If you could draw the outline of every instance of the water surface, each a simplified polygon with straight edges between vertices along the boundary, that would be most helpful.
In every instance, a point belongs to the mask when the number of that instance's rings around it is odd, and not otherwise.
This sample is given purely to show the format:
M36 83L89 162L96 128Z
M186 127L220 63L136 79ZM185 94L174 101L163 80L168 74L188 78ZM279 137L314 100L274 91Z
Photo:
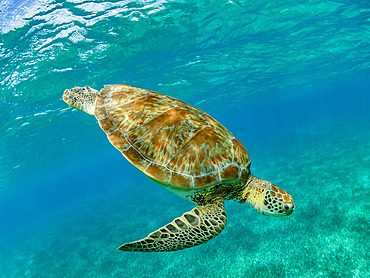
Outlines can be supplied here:
M368 1L264 1L129 1L37 0L31 1L3 0L0 4L0 160L0 277L171 277L175 276L188 277L368 277L370 273L369 259L370 143L370 63L370 6ZM251 208L232 202L225 204L229 222L221 235L204 245L174 253L147 254L124 253L116 249L121 244L141 238L192 208L192 204L156 185L127 162L109 143L93 117L68 107L60 98L66 88L88 85L96 89L115 83L124 83L170 95L192 104L210 114L225 126L245 145L252 159L252 172L257 176L268 180L287 190L294 198L297 210L288 218L273 218L258 214Z

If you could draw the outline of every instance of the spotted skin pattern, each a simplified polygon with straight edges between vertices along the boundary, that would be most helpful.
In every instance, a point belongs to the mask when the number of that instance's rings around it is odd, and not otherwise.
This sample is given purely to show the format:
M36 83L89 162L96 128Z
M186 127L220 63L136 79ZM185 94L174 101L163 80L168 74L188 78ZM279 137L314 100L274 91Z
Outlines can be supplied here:
M294 212L294 205L293 198L287 193L283 190L277 187L268 181L257 178L251 175L246 183L246 187L242 191L243 193L241 194L242 198L238 200L236 196L236 200L242 203L244 202L249 204L255 208L259 212L265 215L276 216L287 216Z
M121 152L123 156L146 175L172 192L198 205L193 209L165 226L151 233L144 239L122 245L119 249L123 251L146 252L177 251L204 243L218 235L226 226L225 200L231 200L252 205L257 211L265 215L280 216L290 215L294 210L294 202L289 194L267 181L256 178L250 172L250 158L244 146L222 125L202 111L177 99L151 91L122 84L106 86L99 92L89 87L77 87L64 91L63 100L70 106L95 115L101 127L114 147Z
M144 239L122 245L119 249L123 251L146 252L176 251L195 246L201 244L210 240L222 232L226 224L226 215L222 198L214 204L209 204L205 206L197 206L189 212L184 213L181 217L175 219L170 223L163 227L151 233Z
M99 95L99 91L93 89L88 86L84 87L76 87L72 89L68 90L67 89L63 95L63 100L68 104L91 115L94 115L95 108L95 104L96 100Z

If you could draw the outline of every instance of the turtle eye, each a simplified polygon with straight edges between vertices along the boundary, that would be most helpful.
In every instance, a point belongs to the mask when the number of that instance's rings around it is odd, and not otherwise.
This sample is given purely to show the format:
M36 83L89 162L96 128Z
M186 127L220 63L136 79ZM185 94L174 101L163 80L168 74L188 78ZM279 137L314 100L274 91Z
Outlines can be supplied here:
M285 202L284 206L284 210L287 212L289 212L293 207L293 206L292 202Z

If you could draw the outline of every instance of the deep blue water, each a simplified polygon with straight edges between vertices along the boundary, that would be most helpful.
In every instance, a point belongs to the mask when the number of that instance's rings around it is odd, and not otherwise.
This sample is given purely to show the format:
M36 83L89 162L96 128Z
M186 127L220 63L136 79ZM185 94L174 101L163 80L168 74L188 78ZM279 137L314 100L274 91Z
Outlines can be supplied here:
M0 1L0 185L0 277L326 277L368 277L370 273L369 231L370 175L370 24L370 5L368 1L263 1L85 1L81 0L55 1ZM109 143L94 117L68 107L60 98L66 88L88 85L96 89L114 83L124 83L167 94L187 102L209 113L231 131L246 146L252 161L252 174L276 184L293 195L296 207L295 212L287 218L267 217L235 202L226 202L227 226L219 236L204 245L172 253L125 253L115 249L123 243L139 239L191 209L193 205L154 183L133 167Z

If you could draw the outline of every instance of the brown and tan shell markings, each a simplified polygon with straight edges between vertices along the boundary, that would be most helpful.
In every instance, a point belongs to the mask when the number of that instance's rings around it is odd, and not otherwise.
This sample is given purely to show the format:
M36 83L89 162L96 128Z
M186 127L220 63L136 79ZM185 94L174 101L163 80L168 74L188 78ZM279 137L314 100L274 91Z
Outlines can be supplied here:
M188 190L204 188L222 182L236 182L241 178L245 178L249 173L250 160L247 152L243 146L230 132L214 119L199 109L171 97L154 92L126 85L108 85L101 90L100 95L96 102L95 115L101 127L107 134L109 140L132 164L151 178L165 186L169 186L178 190Z

